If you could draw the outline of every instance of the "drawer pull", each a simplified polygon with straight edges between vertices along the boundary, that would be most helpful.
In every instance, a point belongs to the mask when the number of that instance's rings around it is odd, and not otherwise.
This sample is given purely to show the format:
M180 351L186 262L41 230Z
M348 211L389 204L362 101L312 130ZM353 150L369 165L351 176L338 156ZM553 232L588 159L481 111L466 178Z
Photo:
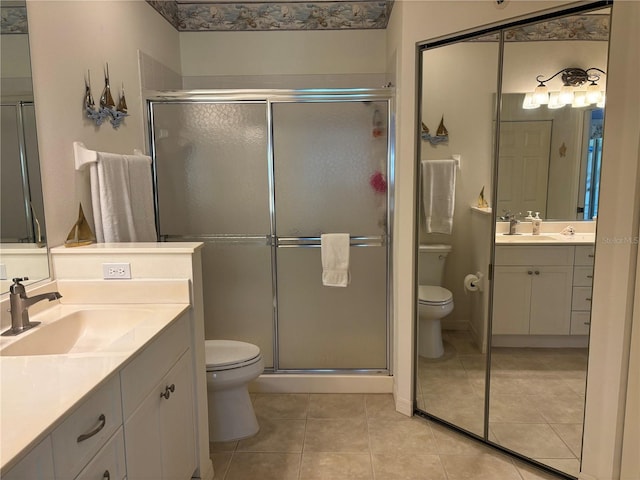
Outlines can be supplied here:
M175 384L171 384L170 386L166 386L164 392L160 394L160 396L166 399L169 399L172 392L173 393L175 390Z
M79 443L88 439L92 437L98 433L105 427L106 423L106 417L103 413L98 417L99 423L97 427L93 430L87 433L81 435L77 437L77 443Z
M106 470L103 475L103 480L110 480L110 472L107 470Z

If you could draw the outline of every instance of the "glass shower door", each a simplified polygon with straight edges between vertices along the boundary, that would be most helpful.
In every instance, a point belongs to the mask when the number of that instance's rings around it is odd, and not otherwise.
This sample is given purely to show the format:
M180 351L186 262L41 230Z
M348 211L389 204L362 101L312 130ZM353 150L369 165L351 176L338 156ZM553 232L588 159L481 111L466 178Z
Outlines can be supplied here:
M240 340L259 345L267 368L273 368L273 288L269 175L266 154L268 146L267 108L264 102L176 102L152 104L152 123L155 152L155 168L157 191L159 233L164 241L204 241L203 260L203 283L206 339Z
M353 369L385 371L388 367L387 332L387 259L386 236L388 142L387 129L388 103L384 101L332 101L326 102L278 103L273 105L273 154L277 243L278 365L279 370L326 370ZM350 260L351 281L347 288L323 287L321 279L320 237L321 233L349 233L351 237Z

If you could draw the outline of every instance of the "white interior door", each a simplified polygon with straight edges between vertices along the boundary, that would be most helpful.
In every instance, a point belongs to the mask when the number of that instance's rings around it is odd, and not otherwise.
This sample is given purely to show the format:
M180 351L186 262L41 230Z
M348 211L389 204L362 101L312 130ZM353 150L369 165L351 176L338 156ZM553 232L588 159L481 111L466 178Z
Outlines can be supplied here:
M552 121L503 121L500 127L500 147L498 183L498 195L497 206L499 215L506 211L516 214L524 214L528 211L539 212L542 218L546 218L549 158Z

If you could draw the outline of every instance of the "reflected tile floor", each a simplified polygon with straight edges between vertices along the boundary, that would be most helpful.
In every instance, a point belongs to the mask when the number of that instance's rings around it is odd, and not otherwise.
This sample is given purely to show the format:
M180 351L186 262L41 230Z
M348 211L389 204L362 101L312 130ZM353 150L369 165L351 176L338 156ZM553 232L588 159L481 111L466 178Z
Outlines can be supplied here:
M492 373L490 393L489 434L492 441L575 476L579 473L587 360L587 350L578 348L494 348L491 361ZM445 354L439 359L431 360L419 356L418 366L417 403L419 408L482 436L483 422L486 357L480 353L467 332L455 331L443 331Z
M427 420L417 417L410 418L395 412L392 394L252 394L253 403L261 428L255 437L239 441L209 444L215 472L215 480L485 480L542 480L556 477L516 461L482 444Z

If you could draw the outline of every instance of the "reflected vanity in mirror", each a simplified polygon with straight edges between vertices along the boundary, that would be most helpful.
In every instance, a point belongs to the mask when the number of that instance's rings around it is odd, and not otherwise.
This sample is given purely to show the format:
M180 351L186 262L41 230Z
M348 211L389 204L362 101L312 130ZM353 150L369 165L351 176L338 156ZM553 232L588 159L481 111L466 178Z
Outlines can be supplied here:
M11 1L1 0L0 5L3 20L0 33L2 37L1 46L1 123L0 142L1 146L0 165L1 196L0 255L0 292L7 292L13 277L28 277L30 283L49 277L47 250L45 240L44 207L42 195L30 61L26 6L24 1Z
M596 224L601 159L610 11L600 3L587 9L503 27L420 45L420 121L429 127L443 115L450 135L446 143L434 145L421 141L417 163L417 240L416 397L417 413L456 428L568 478L577 477L580 469ZM423 160L450 158L453 153L462 153L462 167L457 173L452 235L427 234L424 195L429 196L429 184L423 181ZM420 318L425 284L438 269L423 259L426 244L449 244L441 285L453 293L454 309L441 320L444 353L436 357L425 355L423 335L432 336ZM465 278L471 274L482 279L478 290L465 290ZM480 209L478 195L483 186L490 207ZM557 98L561 90L574 96L560 105ZM538 235L533 234L535 213L541 218ZM575 81L575 73L587 72L587 81ZM473 72L473 83L460 71Z

